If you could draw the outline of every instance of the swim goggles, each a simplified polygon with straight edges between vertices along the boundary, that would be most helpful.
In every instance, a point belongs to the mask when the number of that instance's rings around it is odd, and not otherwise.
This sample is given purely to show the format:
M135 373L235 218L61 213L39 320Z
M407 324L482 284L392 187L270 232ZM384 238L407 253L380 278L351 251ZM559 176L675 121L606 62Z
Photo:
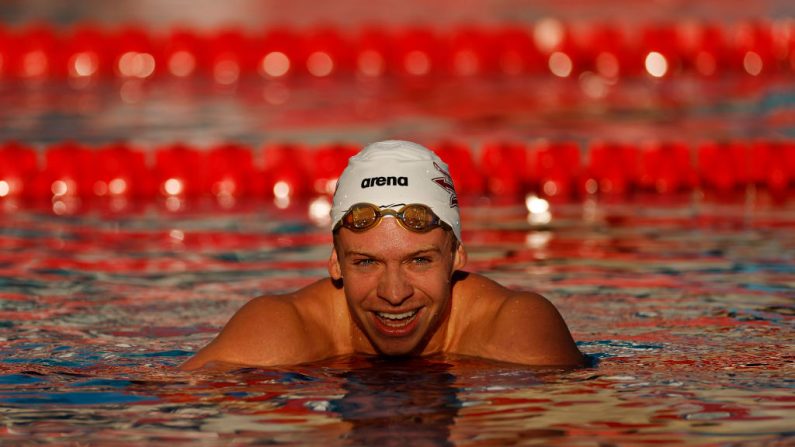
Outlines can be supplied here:
M396 211L388 208L384 209L370 203L358 203L351 206L334 228L333 232L337 232L341 226L355 232L362 232L377 226L384 216L394 216L402 227L413 232L424 233L438 227L448 230L452 230L451 226L440 219L428 206L421 204L409 204Z

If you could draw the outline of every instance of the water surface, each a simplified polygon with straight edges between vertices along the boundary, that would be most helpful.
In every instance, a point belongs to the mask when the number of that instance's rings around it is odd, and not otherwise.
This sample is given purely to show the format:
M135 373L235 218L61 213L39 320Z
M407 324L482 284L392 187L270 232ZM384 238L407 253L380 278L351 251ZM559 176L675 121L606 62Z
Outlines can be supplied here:
M161 444L190 441L202 444L369 445L648 445L785 445L793 440L792 422L795 418L793 333L795 286L795 206L758 199L733 204L690 197L678 201L553 204L549 223L531 224L521 204L495 205L477 199L464 211L464 240L471 256L469 267L511 287L541 292L558 306L592 366L575 370L537 369L458 356L394 361L367 358L343 358L289 368L245 368L225 373L183 373L174 368L213 337L235 310L255 295L290 291L324 275L330 240L327 229L308 218L306 203L295 202L284 210L265 202L242 203L228 211L210 203L194 203L175 213L153 203L119 212L100 204L81 204L74 215L56 216L48 209L22 208L0 218L0 406L3 444Z

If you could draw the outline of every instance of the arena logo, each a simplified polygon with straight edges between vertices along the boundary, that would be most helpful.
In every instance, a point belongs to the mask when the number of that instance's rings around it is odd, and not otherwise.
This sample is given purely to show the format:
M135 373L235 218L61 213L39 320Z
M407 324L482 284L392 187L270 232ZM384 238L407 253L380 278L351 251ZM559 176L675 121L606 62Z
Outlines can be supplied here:
M404 176L397 177L393 176L388 176L386 177L378 177L366 178L362 180L361 184L361 188L363 189L375 186L408 186L408 178Z

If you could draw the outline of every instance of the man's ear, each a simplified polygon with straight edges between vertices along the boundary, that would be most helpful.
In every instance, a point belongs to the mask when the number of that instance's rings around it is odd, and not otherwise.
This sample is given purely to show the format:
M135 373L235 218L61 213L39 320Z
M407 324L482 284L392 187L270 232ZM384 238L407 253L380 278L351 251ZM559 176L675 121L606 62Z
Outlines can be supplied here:
M328 263L328 271L331 278L336 281L340 280L342 278L342 274L336 247L334 247L330 256Z
M457 246L454 255L454 259L453 270L461 270L466 265L467 259L467 254L463 246L464 245L457 241Z

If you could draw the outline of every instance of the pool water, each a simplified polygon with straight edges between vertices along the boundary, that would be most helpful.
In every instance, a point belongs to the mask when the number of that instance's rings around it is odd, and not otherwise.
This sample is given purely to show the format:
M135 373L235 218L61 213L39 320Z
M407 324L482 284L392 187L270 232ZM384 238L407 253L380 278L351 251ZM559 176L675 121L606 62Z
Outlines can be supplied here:
M326 222L310 210L310 198L279 202L242 198L218 203L207 197L183 202L113 198L18 203L0 197L0 445L195 445L453 446L553 445L568 446L761 446L795 445L795 197L793 191L773 197L753 187L727 198L696 190L677 195L588 196L576 201L552 201L548 215L529 214L524 198L462 197L464 238L471 269L516 289L537 291L559 308L590 365L579 369L536 368L457 356L394 360L352 356L285 368L244 368L224 373L179 371L176 367L211 340L236 310L254 296L292 291L325 276L331 239ZM645 142L682 141L693 147L702 142L794 139L795 85L788 70L777 75L699 77L689 73L663 80L635 76L607 82L591 77L558 79L548 76L428 79L295 78L289 81L247 78L226 86L205 78L107 79L91 84L5 78L0 83L0 143L16 139L40 151L70 139L94 148L121 140L151 152L161 146L179 142L199 151L219 143L241 143L254 150L259 167L267 143L297 143L310 148L339 141L358 145L395 136L431 145L449 139L477 148L492 141L573 141L583 148L597 139L627 142L639 148ZM500 4L503 13L491 19L529 20L551 8L502 1L461 5L476 22ZM591 16L635 22L638 10L621 1L589 8ZM761 11L790 11L785 2L769 1L750 9L746 2L716 16L725 19ZM707 6L659 2L641 15L699 13ZM580 4L554 3L565 15L579 17ZM162 7L147 14L183 17L185 11ZM282 9L281 14L301 16L316 9L312 8Z
M121 445L192 443L199 445L546 445L587 446L622 445L790 445L795 442L795 350L793 344L795 313L795 202L768 202L758 194L727 201L691 195L674 199L646 198L611 203L594 199L552 205L550 222L533 224L523 203L496 204L474 198L464 210L464 239L471 258L468 267L511 287L543 293L559 307L591 366L573 370L534 368L456 356L394 361L364 357L342 358L287 368L245 368L225 373L184 373L174 368L211 339L237 308L255 295L293 290L323 275L331 241L326 227L309 218L308 204L297 200L284 210L268 202L241 202L229 210L208 202L189 203L177 213L155 202L120 211L100 202L69 216L55 216L49 208L29 207L3 213L0 224L0 444Z
M141 81L135 80L101 82L84 87L73 87L60 82L31 83L12 79L0 84L0 100L8 106L0 108L0 141L16 140L38 146L71 140L94 146L125 140L146 148L180 142L201 148L217 143L238 142L260 149L264 143L290 142L311 145L346 142L362 145L390 135L431 144L448 138L474 145L500 139L532 142L540 139L576 141L585 145L592 140L605 139L639 144L656 140L679 140L693 145L714 140L795 138L792 115L795 102L795 84L787 74L760 79L741 77L708 79L683 76L659 82L647 79L624 78L595 97L588 84L574 79L551 79L545 76L506 78L463 78L407 81L389 78L373 80L339 79L297 79L290 82L246 79L232 86L220 86L207 79Z

